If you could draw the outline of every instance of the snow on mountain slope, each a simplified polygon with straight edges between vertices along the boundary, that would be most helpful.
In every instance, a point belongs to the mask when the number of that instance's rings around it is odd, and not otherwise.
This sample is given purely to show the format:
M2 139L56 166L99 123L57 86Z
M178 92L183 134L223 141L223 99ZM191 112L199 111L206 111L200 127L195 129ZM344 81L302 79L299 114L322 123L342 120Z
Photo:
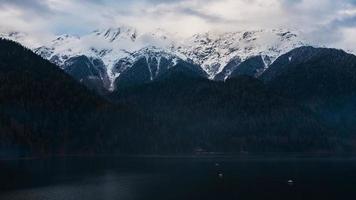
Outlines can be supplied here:
M33 50L38 54L63 68L65 67L65 63L68 59L84 55L89 58L100 59L106 66L109 79L111 84L109 89L113 90L115 80L126 70L143 57L146 57L147 62L152 57L159 61L159 57L163 57L169 60L182 60L194 64L200 65L207 74L210 80L223 71L227 64L234 60L242 62L251 57L260 55L264 57L269 58L270 62L266 63L266 67L279 56L297 47L307 45L301 33L293 32L281 29L215 33L212 32L197 34L187 38L181 38L174 34L169 33L161 29L151 32L139 32L134 27L122 26L121 27L96 30L86 35L81 36L65 35L58 36L49 43ZM227 73L221 76L229 76L230 72ZM14 36L15 40L22 41Z
M180 57L172 52L170 52L166 49L162 48L159 48L155 46L147 46L137 51L130 53L125 57L118 60L115 64L112 69L112 73L117 75L118 76L123 72L133 65L136 61L142 58L146 59L146 63L149 67L150 65L149 59L155 59L157 62L157 67L159 71L161 62L160 62L163 58L171 62L170 67L174 66L183 56ZM151 75L151 79L154 79L155 75ZM159 73L158 71L156 72Z
M206 73L202 70L200 66L194 64L186 61L174 54L168 53L166 49L163 49L152 46L144 48L132 54L124 60L120 60L115 66L113 70L114 74L118 75L114 83L115 88L121 88L130 87L152 82L157 80L161 80L169 74L179 68L180 72L186 72L185 74L190 76L199 77L207 77Z
M293 33L289 31L280 29L275 30L262 30L241 32L219 33L207 33L194 35L193 37L186 40L177 50L181 53L192 59L196 63L202 66L203 69L209 74L210 78L214 78L217 74L221 72L228 63L233 59L240 59L242 62L250 57L260 55L269 57L272 62L279 56L297 47L306 45L305 39L301 38L301 34Z
M84 55L88 57L99 58L102 60L107 67L107 71L112 84L115 80L120 74L120 69L118 69L118 65L125 63L130 65L125 67L129 67L143 54L149 54L147 48L152 47L163 48L168 53L171 48L172 41L167 39L167 36L164 36L158 31L154 33L138 33L136 29L131 27L120 27L118 28L112 28L100 30L96 30L89 34L81 37L65 35L60 36L47 45L36 49L35 51L43 57L60 66L62 66L68 58Z

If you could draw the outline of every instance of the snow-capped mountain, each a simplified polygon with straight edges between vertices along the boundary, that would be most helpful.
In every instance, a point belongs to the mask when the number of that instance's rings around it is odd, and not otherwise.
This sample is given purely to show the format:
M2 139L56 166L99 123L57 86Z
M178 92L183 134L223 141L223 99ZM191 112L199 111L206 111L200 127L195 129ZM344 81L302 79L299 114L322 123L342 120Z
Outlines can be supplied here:
M263 72L277 57L297 47L308 45L301 33L281 29L232 32L224 33L215 33L211 32L196 34L187 38L182 38L161 29L151 32L140 32L136 29L132 27L123 26L121 27L96 30L86 35L81 36L65 35L58 36L49 43L38 48L34 48L34 51L43 57L60 66L67 71L73 71L73 67L68 60L85 55L90 60L101 60L97 63L103 62L107 76L102 75L103 71L100 66L100 70L102 86L110 90L114 90L116 86L115 80L138 62L145 61L150 75L150 80L155 80L155 74L160 74L159 70L173 67L180 62L188 63L201 66L208 78L213 79L223 80L229 77L240 64L252 57L261 56L265 65L261 67L257 66L259 73ZM80 77L84 74L97 74L96 71L86 70ZM87 68L94 69L99 69L91 65ZM74 70L78 76L78 70ZM14 40L19 40L14 36ZM166 62L161 62L163 58ZM68 68L72 70L66 70Z
M207 33L194 35L193 37L187 39L182 45L177 48L178 51L198 64L209 74L209 78L213 79L220 73L224 71L225 68L229 63L238 61L235 66L251 57L260 55L263 56L267 66L281 55L297 47L307 45L307 42L302 37L300 33L295 33L290 31L279 29L275 29L271 30L263 30L239 32L221 33ZM226 71L225 78L227 78L233 70Z
M183 68L188 71L191 75L195 76L204 77L208 77L204 70L202 70L200 66L194 64L186 61L174 54L168 52L164 49L154 47L150 47L144 48L138 51L133 53L130 57L124 58L124 63L122 59L116 64L113 70L113 73L119 75L115 80L114 85L119 88L147 83L157 80L162 79L167 73L175 68Z
M175 55L175 52L171 51L172 40L168 40L168 36L162 35L162 31L158 31L154 33L140 33L135 29L131 27L121 27L100 30L96 30L89 34L81 37L77 36L63 35L58 37L49 44L39 48L35 49L36 53L60 66L64 67L64 64L68 59L84 55L91 58L101 59L106 66L109 79L111 83L109 89L113 89L115 80L121 73L133 65L138 60L142 57L148 57L153 56L158 57L157 54L162 57L166 57L169 55Z

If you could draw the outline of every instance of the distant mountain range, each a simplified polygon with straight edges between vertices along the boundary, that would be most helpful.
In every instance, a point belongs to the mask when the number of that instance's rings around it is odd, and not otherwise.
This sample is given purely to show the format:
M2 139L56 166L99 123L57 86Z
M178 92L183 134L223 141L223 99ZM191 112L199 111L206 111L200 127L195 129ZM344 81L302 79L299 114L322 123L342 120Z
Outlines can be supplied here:
M129 27L95 32L83 37L64 36L56 38L50 45L29 50L16 43L0 39L0 148L4 155L18 155L23 156L43 154L48 155L84 153L127 153L160 154L193 153L197 150L211 152L349 152L356 151L356 56L340 50L307 46L295 33L279 30L218 34L200 34L180 43L172 42L161 30L154 34L141 34ZM23 40L22 34L13 34L18 41Z
M154 81L157 75L180 62L200 67L204 76L210 79L223 80L229 78L234 71L239 70L234 74L245 74L259 76L276 59L281 55L297 47L308 45L300 33L282 29L216 33L212 32L197 34L187 38L182 38L160 29L150 33L138 32L134 27L121 27L96 30L87 35L82 36L62 35L55 38L50 42L41 47L31 47L35 52L63 69L88 86L103 93L102 89L112 91L120 87L120 80L127 79L127 75L137 70L131 68L145 62L144 72L137 73L137 77L142 75L139 73L146 73L147 78L146 82ZM261 57L256 70L240 70L238 66L244 62L255 57ZM23 43L26 39L26 34L15 32L2 34L3 37Z

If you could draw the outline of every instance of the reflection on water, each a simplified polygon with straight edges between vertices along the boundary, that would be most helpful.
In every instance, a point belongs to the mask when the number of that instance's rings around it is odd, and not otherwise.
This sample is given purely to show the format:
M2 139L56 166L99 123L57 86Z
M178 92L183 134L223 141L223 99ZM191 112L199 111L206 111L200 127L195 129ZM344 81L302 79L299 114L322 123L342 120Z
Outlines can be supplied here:
M119 175L115 173L107 173L107 174L90 179L69 183L25 189L15 190L16 191L5 192L1 199L15 199L13 200L22 199L53 199L64 200L93 199L137 199L138 197L139 191L136 191L145 180L149 180L150 178L145 176L125 175Z
M296 157L282 158L274 157L270 158L256 157L225 157L155 158L143 157L139 158L107 157L87 158L76 158L37 160L22 160L0 161L0 200L40 200L44 199L57 200L97 200L166 199L216 199L220 200L229 199L339 199L349 199L356 196L356 160L352 158L316 158Z

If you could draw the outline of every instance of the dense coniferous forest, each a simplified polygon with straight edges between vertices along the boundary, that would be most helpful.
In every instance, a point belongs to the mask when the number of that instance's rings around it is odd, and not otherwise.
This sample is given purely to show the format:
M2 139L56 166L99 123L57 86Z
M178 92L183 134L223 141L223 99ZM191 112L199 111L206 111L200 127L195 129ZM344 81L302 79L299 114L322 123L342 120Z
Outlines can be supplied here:
M335 132L331 129L316 115L293 101L271 93L262 82L251 77L242 76L223 82L216 82L203 79L197 79L177 73L162 81L139 87L131 88L118 91L116 98L120 103L132 106L144 112L147 117L157 119L162 122L171 135L170 140L186 145L178 151L198 147L207 151L216 151L239 152L243 151L262 152L278 152L282 151L292 152L315 151L334 151L341 147L338 140L334 138Z
M348 54L341 50L321 48L306 47L302 47L292 51L287 54L282 56L260 77L264 80L268 87L278 94L297 101L322 117L325 122L331 126L338 129L339 133L349 136L353 136L356 132L356 55Z
M135 152L137 144L143 151L146 147L140 143L141 139L136 134L146 131L150 132L153 124L125 107L111 104L87 89L54 65L16 43L5 40L0 40L0 112L1 116L0 135L0 145L3 156L9 155L20 156L66 154L82 153L86 154L111 151ZM118 147L112 149L107 147Z
M237 75L225 81L214 81L208 80L196 71L183 64L169 70L154 82L131 85L120 88L108 96L100 96L74 79L59 68L18 44L5 40L0 41L0 157L107 153L114 154L168 154L206 152L342 152L354 150L353 140L355 99L354 91L354 68L356 61L343 52L328 51L302 62L284 62L292 56L296 58L305 49L298 49L291 55L282 56L259 80L253 77ZM329 53L335 57L332 62L322 60L320 56L330 56ZM342 74L336 66L344 62L346 72ZM309 50L307 55L314 55L315 49Z

